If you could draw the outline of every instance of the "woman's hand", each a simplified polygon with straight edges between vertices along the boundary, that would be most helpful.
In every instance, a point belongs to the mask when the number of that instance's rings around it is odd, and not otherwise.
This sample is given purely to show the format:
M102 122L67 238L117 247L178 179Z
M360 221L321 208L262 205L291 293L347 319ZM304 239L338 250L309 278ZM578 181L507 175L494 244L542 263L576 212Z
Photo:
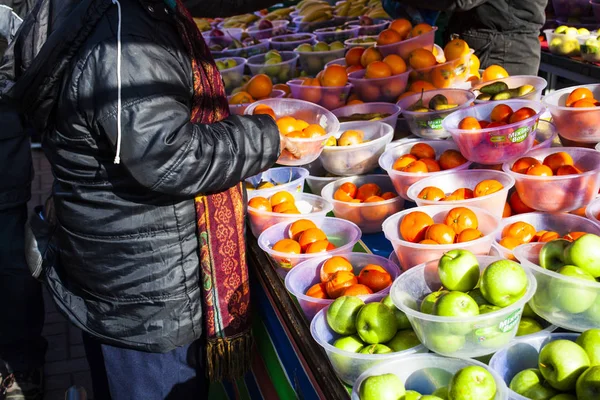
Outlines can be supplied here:
M296 158L300 158L301 156L300 152L296 145L289 140L286 136L282 135L280 135L280 151L282 154L284 150L288 151L292 156Z

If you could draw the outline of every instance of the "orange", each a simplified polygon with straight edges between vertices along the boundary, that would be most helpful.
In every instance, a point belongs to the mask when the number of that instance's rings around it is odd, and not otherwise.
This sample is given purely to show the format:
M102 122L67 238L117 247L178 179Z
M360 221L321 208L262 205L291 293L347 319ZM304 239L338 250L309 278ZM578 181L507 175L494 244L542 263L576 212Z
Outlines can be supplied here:
M339 190L341 190L347 193L351 198L355 198L357 194L358 189L356 185L355 184L350 182L347 182L342 184L339 188Z
M508 202L506 202L504 206L502 217L502 218L506 218L511 216L512 215L512 211L510 206Z
M391 29L388 28L380 32L377 38L377 45L380 46L387 45L399 42L402 40L402 36L397 32L395 30Z
M327 282L336 272L341 271L353 272L353 267L349 261L345 258L341 256L334 256L329 259L322 264L320 271L320 276L321 282Z
M382 199L387 200L392 199L397 197L397 194L392 192L386 192L381 195L381 197Z
M260 115L262 114L271 116L274 120L276 118L275 114L272 108L264 104L260 104L255 107L253 111L253 115Z
M414 69L422 69L431 67L436 65L437 61L435 57L431 51L424 49L421 48L413 50L409 55L408 60L410 66Z
M573 166L574 162L571 156L566 152L563 151L559 152L553 153L545 157L542 163L547 166L551 169L553 173L556 173L559 168L563 166Z
M535 165L528 168L526 173L527 175L542 176L553 176L553 172L552 171L548 166L544 165Z
M453 84L454 80L454 67L450 65L444 66L439 66L435 68L431 71L431 81L433 85L437 88L449 88Z
M261 99L269 97L273 89L273 85L271 79L265 74L259 74L252 77L248 82L246 86L246 91L255 99Z
M276 90L281 90L285 92L285 96L284 97L291 94L291 90L289 86L286 84L282 84L281 83L273 85L273 89Z
M437 245L438 245L438 243L432 240L426 239L423 240L418 243L420 244Z
M361 65L361 57L365 50L365 48L361 47L355 47L350 49L346 52L345 57L346 65L349 66L357 66Z
M511 168L512 172L523 173L523 174L527 173L527 171L531 166L540 165L541 163L536 159L532 157L522 157L515 162Z
M281 134L285 135L289 133L293 132L296 130L295 123L296 123L296 119L292 117L289 116L285 116L278 119L277 119L276 123L278 127Z
M291 224L288 230L289 237L294 240L298 240L301 234L305 231L312 228L318 228L312 221L304 219L300 219Z
M254 197L249 201L248 206L257 210L271 212L272 208L271 204L268 199L258 196Z
M502 237L512 237L516 239L521 243L530 243L536 234L536 230L531 224L521 221L510 224L511 225L505 226L502 232Z
M574 241L578 239L580 237L586 234L586 232L571 232L563 236L563 238L570 241Z
M302 82L301 86L308 86L302 90L302 100L309 101L309 102L318 103L321 99L321 90L320 86L321 86L319 79L315 78L308 78Z
M396 160L392 166L392 169L396 170L400 170L415 161L417 161L416 157L410 154L407 154L402 156L397 159Z
M463 164L467 162L466 158L457 150L449 149L443 152L440 156L438 162L442 170L446 170L456 168Z
M556 176L566 175L581 174L579 173L583 172L576 167L572 165L567 165L559 167L556 171Z
M482 79L484 82L493 80L498 79L505 78L509 76L508 72L502 67L498 65L491 65L485 69L482 75Z
M353 105L360 104L364 104L364 102L360 100L356 99L354 99L349 101L345 104L348 105Z
M468 117L463 118L459 123L458 128L462 130L478 130L482 129L482 128L479 122L476 118L468 116Z
M462 39L457 38L448 42L444 48L444 55L447 61L455 60L465 56L469 54L470 50L469 45Z
M560 237L560 236L557 232L549 231L551 232L546 232L538 238L537 242L547 242L561 238Z
M479 230L471 228L469 228L464 230L457 236L456 241L458 243L468 242L471 241L479 239L479 238L483 237L483 235Z
M584 99L589 99L593 100L594 99L594 95L593 94L589 89L585 88L577 88L571 92L567 98L565 105L568 107L572 107L577 101Z
M433 27L430 25L425 23L421 23L414 26L410 33L410 37L414 37L419 36L425 33L429 32L433 30Z
M317 228L309 228L301 233L298 242L303 252L305 252L309 245L320 240L327 240L327 236L325 234L321 229Z
M510 250L512 250L522 244L518 239L508 236L510 237L505 237L500 240L499 243L502 246Z
M424 91L436 90L437 88L430 83L426 81L422 80L417 80L410 85L409 90L410 91L416 93L420 93Z
M535 211L534 209L524 204L516 191L511 194L511 195L509 199L509 203L512 210L514 214L519 214L531 212Z
M290 239L283 239L273 244L272 250L283 253L294 254L301 254L301 248L298 242L294 240Z
M328 240L324 239L326 240L319 240L312 243L307 247L305 253L308 254L326 252L335 249L335 246L331 244Z
M381 61L375 61L371 63L366 67L365 78L367 79L371 79L386 78L392 76L392 71L390 67L385 62Z
M345 86L348 80L348 76L345 67L338 65L330 65L325 68L323 75L321 79L321 84L326 87L341 87Z
M252 103L255 101L249 93L242 91L243 92L239 92L232 96L231 100L228 102L231 104L245 104Z
M420 242L425 238L425 234L428 227L434 224L433 219L426 213L419 211L413 211L404 216L400 224L400 234L402 239L409 242L416 243Z
M417 143L411 147L410 154L414 156L418 159L435 159L436 154L432 146L426 143Z
M407 71L407 66L405 61L399 56L395 54L387 55L382 61L387 64L390 68L392 72L392 75L398 75L403 73Z
M441 171L441 168L439 164L436 160L428 158L424 158L420 160L420 161L426 164L428 172L437 172Z
M296 130L285 135L290 138L301 138L305 139L309 137L303 132L298 130Z
M508 122L512 124L532 117L536 115L536 111L528 107L523 107L515 112L511 115Z
M381 190L379 186L377 184L371 183L367 183L360 186L357 191L356 199L358 199L362 201L364 201L370 197L374 196L378 196L381 194Z
M272 207L274 207L285 202L290 202L294 204L295 200L294 196L290 193L286 191L279 191L271 196L270 201Z
M349 195L348 194L348 193L343 190L338 188L334 193L333 198L338 201L347 202L353 202L354 198Z
M358 279L352 272L346 271L339 271L334 273L330 279L326 283L326 291L330 298L334 299L340 297L345 290L347 288L358 283Z
M304 127L303 133L304 133L310 138L326 135L326 132L324 128L323 128L318 124L310 124L310 125L305 128Z
M479 80L480 76L479 70L480 66L480 61L478 57L474 54L471 54L470 61L469 72L471 76L476 76Z
M396 99L397 102L401 100L406 97L410 96L416 93L417 92L407 91L403 93Z
M573 103L571 107L578 108L589 108L596 107L597 105L596 101L593 99L582 99Z
M465 200L474 198L474 194L472 190L468 188L459 188L454 191L453 191L449 197L452 197L452 200Z
M449 211L445 218L444 223L450 227L458 234L460 234L464 230L469 228L478 229L478 221L477 217L475 213L469 209L465 207L456 207Z
M305 121L300 119L296 119L294 123L295 130L302 131L308 127L310 125Z
M365 69L360 65L351 65L353 66L346 67L346 72L348 75L354 72L359 71Z
M402 172L413 173L428 173L429 171L427 165L423 161L419 160L415 161L414 161L405 167L401 169Z
M491 113L490 118L492 122L507 122L510 118L513 113L513 111L511 107L507 105L503 104L499 104L493 108Z
M440 223L429 226L425 234L425 240L431 240L439 244L450 244L454 243L456 234L454 230L450 226Z
M388 208L384 205L379 206L375 205L376 206L361 208L361 215L365 220L374 222L383 221L388 215ZM369 196L364 202L364 204L371 203L376 203L385 201L386 200L379 196Z
M498 181L493 179L485 180L478 183L473 191L474 197L480 197L492 194L497 192L503 189L503 185Z
M391 275L380 266L376 265L368 265L363 268L359 274L358 279L359 283L368 287L374 292L378 292L390 286L392 283Z
M403 39L407 38L411 31L413 27L410 21L406 19L397 19L393 21L390 23L389 28L399 33L402 38Z
M443 199L445 197L445 193L440 189L436 187L430 186L422 189L419 193L417 197L424 200L434 201L438 201Z
M348 287L343 291L342 296L353 296L368 295L373 293L373 292L368 286L360 284L356 284Z
M372 62L377 61L381 61L383 60L383 56L380 51L376 48L375 47L372 47L368 48L362 53L361 58L361 65L365 68Z
M325 287L325 283L320 282L314 285L309 288L305 294L310 297L321 299L329 299L329 297L327 294Z
M295 202L285 201L287 202L280 203L274 206L272 211L276 213L298 214L299 214L299 211L294 203Z

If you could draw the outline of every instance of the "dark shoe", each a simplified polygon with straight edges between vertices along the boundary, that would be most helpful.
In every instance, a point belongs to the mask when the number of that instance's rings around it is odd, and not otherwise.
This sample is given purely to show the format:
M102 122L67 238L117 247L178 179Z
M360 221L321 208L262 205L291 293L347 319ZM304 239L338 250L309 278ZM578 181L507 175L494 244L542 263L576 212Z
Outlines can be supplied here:
M16 372L6 376L0 374L0 399L2 399L2 394L5 390L4 400L41 400L43 396L43 373L41 368L25 372Z

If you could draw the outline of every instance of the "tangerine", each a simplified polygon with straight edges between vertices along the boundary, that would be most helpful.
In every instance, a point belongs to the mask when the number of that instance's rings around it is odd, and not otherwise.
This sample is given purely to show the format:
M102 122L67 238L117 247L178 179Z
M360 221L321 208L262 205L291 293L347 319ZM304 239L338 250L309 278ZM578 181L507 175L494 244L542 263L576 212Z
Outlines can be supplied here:
M379 50L380 49L378 49L374 47L369 47L362 53L361 58L361 65L365 68L371 63L375 61L381 61L383 60L383 56Z
M400 224L400 234L402 239L409 242L417 243L425 239L425 234L429 226L433 225L434 223L433 219L427 214L421 211L413 211L404 216Z
M270 96L273 89L273 85L271 80L269 76L265 74L259 74L253 76L246 85L246 91L255 99L261 99L266 98Z
M373 292L368 286L361 284L356 284L348 287L343 291L342 296L353 296L368 295L373 293Z
M439 164L436 160L428 158L424 158L420 160L420 161L426 164L428 172L437 172L441 171L441 168Z
M553 172L552 171L548 166L544 165L535 165L528 168L526 173L527 175L542 176L553 176Z
M510 117L508 122L511 124L514 123L522 121L532 117L536 115L536 111L531 108L527 107L522 107L522 108L513 113Z
M282 203L281 203L274 206L272 211L276 213L297 214L299 214L299 211L296 206L294 202L291 202L287 201Z
M322 78L320 79L322 86L329 87L342 87L346 85L348 81L348 75L346 71L345 67L338 65L333 64L326 67L323 74Z
M513 113L513 111L511 107L505 104L499 104L493 108L491 113L490 118L492 122L507 122L510 118Z
M511 166L511 171L524 174L528 172L526 171L532 166L541 165L540 161L532 157L523 157L519 159Z
M553 153L545 157L542 163L547 166L551 169L553 173L556 173L559 168L563 166L573 166L574 162L571 156L567 152L562 151Z
M460 234L464 230L469 228L478 229L478 221L477 217L475 213L469 209L465 207L456 207L449 211L445 218L444 223L450 227L455 233Z
M255 107L253 111L253 115L268 115L272 117L274 119L276 119L276 117L273 109L270 107L264 104L260 104Z
M378 292L388 287L392 284L392 279L390 274L384 269L379 266L369 265L364 267L359 274L358 279L359 283L368 287L374 292ZM380 267L378 268L372 268L374 267Z
M373 79L386 78L392 76L392 71L390 67L385 62L381 61L375 61L371 63L366 67L365 78L368 79Z
M296 119L293 117L289 116L285 116L278 119L277 119L276 123L278 127L281 134L285 135L292 132L296 131Z
M271 206L274 207L280 204L287 202L295 203L295 199L293 195L290 193L286 191L279 191L272 195L270 199Z
M440 156L438 162L442 170L447 170L459 167L467 162L467 159L457 150L452 149L448 149L443 152Z
M435 159L436 154L432 146L426 143L418 143L413 145L410 150L410 154L414 156L418 159Z
M505 187L499 181L492 179L487 179L489 180L484 180L478 183L473 191L474 197L480 197L492 194L497 192L503 189Z
M313 228L317 228L316 224L313 221L305 219L301 219L296 221L291 224L288 230L289 237L297 241L302 233L307 230Z
M426 163L420 160L418 160L412 162L408 165L400 170L403 172L412 173L428 173L429 171Z
M474 194L473 190L472 190L468 188L459 188L454 191L453 191L449 197L452 197L452 200L466 200L471 199L475 197Z
M476 240L483 237L484 236L479 230L471 228L469 228L464 230L457 236L456 241L458 243L468 242L471 241Z
M247 104L252 103L255 101L250 94L244 91L241 91L232 96L232 97L229 101L229 103L234 105L239 104Z
M503 229L502 233L502 237L512 237L518 240L522 244L531 242L536 234L535 228L530 224L522 221L518 221L507 226Z
M331 299L335 299L341 296L345 289L349 287L358 283L358 279L352 272L346 271L339 271L334 273L330 279L326 283L325 287L327 293Z
M319 240L310 244L306 249L305 253L307 254L320 253L330 251L335 249L335 246L332 244L327 240Z
M320 299L329 299L329 297L327 294L325 287L325 283L321 282L314 285L309 288L305 294L307 296Z
M479 122L476 118L468 116L468 117L463 118L459 123L458 128L462 130L478 130L482 129L482 128Z
M452 61L464 57L470 53L470 49L468 44L464 40L456 38L448 42L444 48L444 55L447 61Z
M502 218L506 218L511 216L512 215L512 211L510 206L508 202L505 202L505 204L503 210Z
M355 198L357 194L358 189L356 185L354 183L350 182L344 182L339 188L339 190L341 190L347 193L351 198Z
M256 196L258 197L254 197L249 201L248 206L257 210L270 212L272 211L272 207L268 199L265 198L260 196Z
M396 170L400 170L415 161L417 161L416 157L410 154L406 154L396 159L392 166L392 169Z
M594 98L594 94L587 88L582 87L574 90L570 93L566 100L565 106L566 105L567 107L571 107L578 101L584 99L588 99L593 100Z
M321 229L317 228L309 228L300 234L298 242L302 251L305 252L309 245L320 240L327 240L327 236L325 234Z
M565 239L571 241L571 242L576 240L582 236L586 234L586 232L580 232L576 231L574 232L570 232L564 236L562 237Z
M511 195L509 199L509 203L512 211L516 214L519 214L531 212L535 211L534 209L528 206L524 203L523 202L517 192L516 191L511 194Z
M390 54L383 59L383 62L387 64L391 68L392 75L398 75L403 73L407 71L407 66L405 61L399 56L395 54Z
M580 174L582 171L576 167L572 165L564 165L566 166L562 166L557 169L556 174L557 176L566 175L571 175Z
M401 35L396 31L388 28L380 32L377 38L377 45L380 46L387 45L399 42L403 39Z
M346 65L349 66L361 66L362 68L361 61L361 57L365 50L365 48L361 47L354 47L350 49L346 53L345 57Z
M325 130L321 125L317 124L311 124L304 128L303 133L305 133L306 134L308 138L320 137L321 136L326 135L326 131Z
M294 240L290 239L282 239L277 242L273 245L272 250L278 252L290 254L301 254L301 248L298 242Z
M341 271L353 272L353 267L349 261L345 258L341 256L334 256L329 259L322 264L320 271L320 276L321 282L327 282L336 272Z
M379 186L377 184L371 183L367 183L360 186L357 191L356 198L357 199L363 201L364 201L370 197L374 196L378 196L381 194L381 190Z
M437 187L430 186L422 189L419 193L417 197L424 200L433 201L437 201L441 200L445 198L445 194L442 190Z
M450 244L454 243L456 234L454 230L449 226L441 223L437 223L428 227L428 228L425 234L425 240L431 240L439 244Z
M416 93L420 93L424 91L436 90L437 88L429 82L428 82L424 80L417 80L412 83L409 88L409 91Z
M510 250L512 250L522 244L518 239L508 236L510 237L505 237L500 240L499 243L502 246Z
M397 194L392 192L386 192L381 195L381 197L382 199L387 200L392 199L397 197Z
M485 69L482 75L482 78L483 82L509 77L509 75L507 71L502 67L494 64L495 65L491 65Z
M410 21L406 19L395 19L397 20L393 20L389 26L389 29L391 29L399 33L402 38L403 39L407 38L411 31L413 27Z
M420 69L429 68L434 66L438 63L436 59L432 52L426 49L419 48L414 50L409 54L408 61L410 66L414 69Z
M420 23L413 27L413 28L410 33L410 37L416 37L428 32L432 32L433 28L432 26L426 23Z

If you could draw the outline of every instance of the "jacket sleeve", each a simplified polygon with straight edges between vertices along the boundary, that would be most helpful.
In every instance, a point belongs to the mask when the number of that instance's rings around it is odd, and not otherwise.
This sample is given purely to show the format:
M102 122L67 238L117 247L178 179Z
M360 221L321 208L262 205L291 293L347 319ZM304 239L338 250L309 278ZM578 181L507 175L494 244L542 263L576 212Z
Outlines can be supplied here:
M253 12L270 7L279 2L276 0L251 0L247 1L243 0L185 0L184 3L194 17L215 18L223 17L221 18Z
M121 164L138 183L154 191L175 195L186 196L220 191L233 186L242 180L270 167L278 159L280 140L277 126L269 116L233 116L214 124L194 124L190 122L190 107L192 78L190 67L186 67L189 58L175 49L169 49L139 40L124 37L122 47L122 81L121 98L122 134L120 150ZM97 134L107 137L115 150L117 145L117 84L116 49L111 42L96 47L87 59L76 83L77 97L80 110L91 123Z
M394 0L406 5L418 8L451 12L455 12L468 11L491 0L431 0L424 2L421 0Z

